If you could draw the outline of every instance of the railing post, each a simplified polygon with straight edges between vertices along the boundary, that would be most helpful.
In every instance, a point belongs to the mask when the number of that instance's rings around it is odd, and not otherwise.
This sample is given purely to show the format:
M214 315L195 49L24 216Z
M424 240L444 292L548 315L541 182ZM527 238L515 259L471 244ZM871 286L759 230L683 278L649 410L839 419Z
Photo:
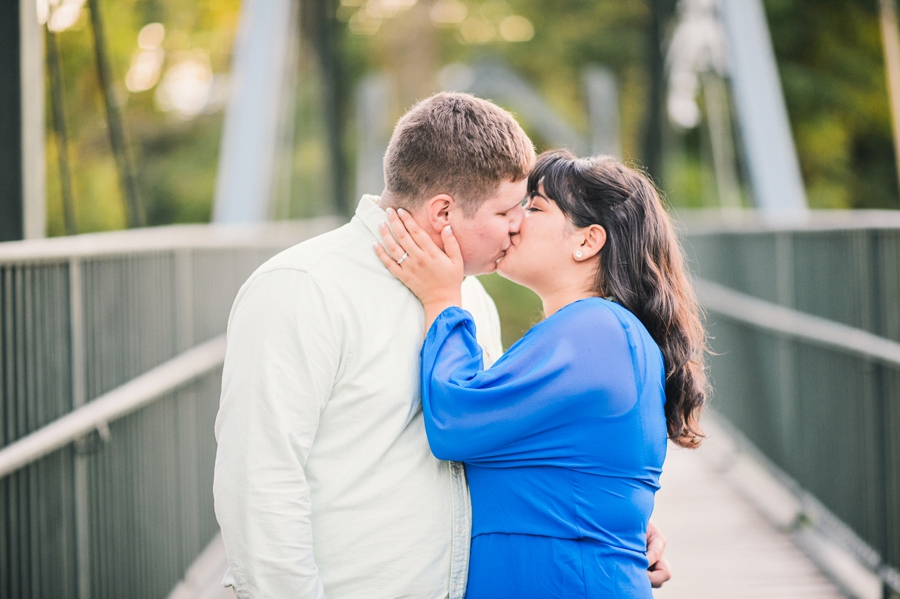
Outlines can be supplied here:
M176 312L178 320L178 326L176 343L178 352L184 352L193 347L197 344L194 322L193 263L193 251L189 248L184 248L176 251L175 258L176 278L175 287Z
M91 589L90 554L91 550L89 533L90 521L89 502L88 455L81 451L84 441L83 437L75 446L74 465L74 492L76 567L78 591L77 595L79 599L89 599ZM69 263L70 346L71 365L72 409L74 410L84 405L86 401L86 373L83 286L83 264L81 258L70 258Z
M791 432L796 430L797 424L798 401L796 383L796 368L797 360L795 342L789 336L779 335L776 340L779 354L778 390L780 397L775 398L780 413L779 448L782 460L790 460L789 456L795 455L795 435ZM789 232L775 233L776 255L775 273L776 283L776 303L788 308L795 308L794 269L794 252L793 233Z

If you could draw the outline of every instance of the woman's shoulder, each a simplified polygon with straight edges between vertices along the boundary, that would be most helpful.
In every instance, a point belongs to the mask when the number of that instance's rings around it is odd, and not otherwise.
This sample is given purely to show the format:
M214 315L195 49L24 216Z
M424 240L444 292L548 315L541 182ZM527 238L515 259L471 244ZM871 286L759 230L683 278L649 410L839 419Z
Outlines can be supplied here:
M576 301L560 309L554 317L558 317L559 326L582 326L588 323L594 326L620 328L624 325L623 320L629 320L629 315L633 316L627 309L612 301L598 297L591 297Z
M561 330L576 332L589 332L593 335L602 335L606 342L611 342L616 338L626 341L629 345L640 346L646 343L655 344L646 328L632 312L617 302L598 297L593 297L574 302L557 312L560 317L558 325Z
M629 338L645 330L638 319L621 305L601 297L593 297L579 300L565 306L549 317L536 324L520 339L507 350L507 354L549 344L556 346L564 339L569 343L576 343L580 338L592 344L598 339L603 339L605 345L636 345L633 341L629 343Z

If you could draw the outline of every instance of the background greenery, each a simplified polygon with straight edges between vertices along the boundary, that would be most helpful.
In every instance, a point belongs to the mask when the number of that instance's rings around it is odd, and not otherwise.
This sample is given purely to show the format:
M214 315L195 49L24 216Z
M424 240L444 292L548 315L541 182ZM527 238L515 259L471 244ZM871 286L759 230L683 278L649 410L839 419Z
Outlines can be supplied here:
M660 89L652 84L677 11L675 0L461 0L468 18L496 25L511 14L526 18L533 26L533 36L525 41L467 42L460 24L435 25L430 14L438 0L421 0L380 20L376 28L360 32L359 17L370 1L399 7L404 0L303 0L293 155L290 159L291 192L275 209L278 218L305 218L355 204L355 197L335 198L340 189L353 190L354 124L353 94L359 81L369 73L385 73L391 82L392 117L397 117L415 101L438 89L438 74L442 66L490 58L502 60L538 88L551 106L577 130L585 132L587 125L580 75L586 65L601 64L613 70L619 82L622 150L625 161L648 167L673 206L718 206L705 123L686 131L675 130L651 108ZM876 0L764 0L810 204L814 208L900 208ZM161 109L154 91L128 92L122 82L137 49L137 35L144 25L158 21L165 26L163 73L189 52L204 52L218 81L227 82L240 5L239 0L100 0L114 82L136 168L141 197L149 225L209 221L211 213L223 116L222 101L190 117ZM57 34L61 58L77 231L83 232L125 228L125 211L97 78L90 24L85 7L75 25ZM503 312L507 346L540 317L537 299L494 275L483 279ZM48 234L64 235L56 137L52 129L49 83L47 112ZM337 128L345 170L330 178L328 111L322 101L330 84L336 93ZM323 27L331 22L333 70L322 59L327 42ZM540 151L548 147L527 121L523 122Z

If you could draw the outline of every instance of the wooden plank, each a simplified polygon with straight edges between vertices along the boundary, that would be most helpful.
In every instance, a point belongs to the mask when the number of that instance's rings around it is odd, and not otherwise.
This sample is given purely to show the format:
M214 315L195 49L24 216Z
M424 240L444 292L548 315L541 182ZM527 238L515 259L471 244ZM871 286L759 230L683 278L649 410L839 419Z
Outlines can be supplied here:
M653 594L659 599L689 598L693 599L746 598L839 598L844 596L792 541L789 535L777 529L742 495L737 491L717 469L706 448L690 451L670 445L653 518L668 539L666 553L673 570L673 579Z

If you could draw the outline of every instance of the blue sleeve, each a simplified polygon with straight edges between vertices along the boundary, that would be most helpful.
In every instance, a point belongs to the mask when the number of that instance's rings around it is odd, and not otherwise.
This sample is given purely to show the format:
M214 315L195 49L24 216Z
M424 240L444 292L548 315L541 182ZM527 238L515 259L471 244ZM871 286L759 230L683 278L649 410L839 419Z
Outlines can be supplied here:
M552 433L579 417L578 401L586 402L610 415L628 410L633 404L635 384L632 356L622 326L596 328L594 319L555 319L555 324L545 321L533 329L488 370L484 370L481 351L475 339L474 323L470 314L459 308L447 308L434 322L427 335L422 352L422 400L426 431L432 451L438 459L464 461L472 463L539 459L558 453L560 436ZM596 343L598 334L605 338L603 343ZM608 401L597 401L600 392ZM630 405L616 405L616 401L625 401Z

